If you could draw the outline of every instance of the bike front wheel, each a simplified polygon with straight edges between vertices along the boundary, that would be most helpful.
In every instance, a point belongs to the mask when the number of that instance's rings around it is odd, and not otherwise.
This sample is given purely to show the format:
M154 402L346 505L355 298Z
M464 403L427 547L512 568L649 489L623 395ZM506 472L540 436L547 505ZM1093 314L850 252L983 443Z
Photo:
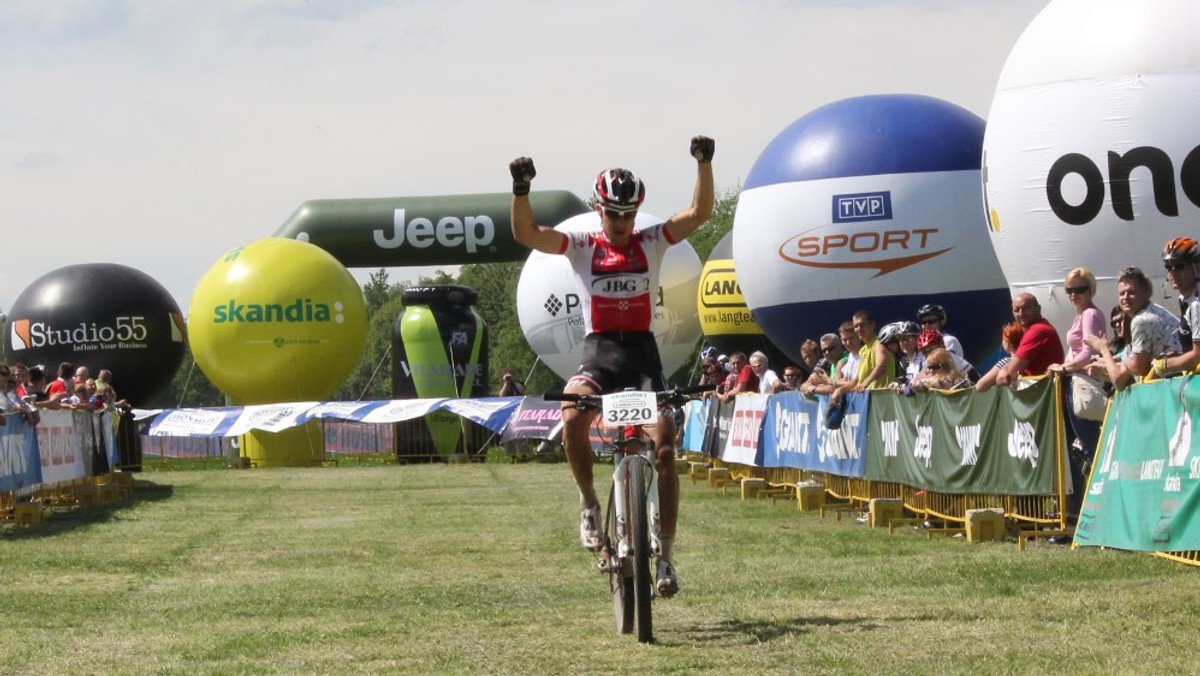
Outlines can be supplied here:
M619 634L629 634L633 632L635 624L634 611L634 585L631 568L617 557L619 539L614 511L614 496L610 493L607 520L607 538L605 555L608 556L608 568L616 627Z
M648 463L641 458L633 458L628 462L627 487L628 512L629 517L628 534L632 541L633 585L633 593L636 616L638 642L653 642L653 634L651 605L654 582L651 569L649 528L647 510L647 481L646 472Z

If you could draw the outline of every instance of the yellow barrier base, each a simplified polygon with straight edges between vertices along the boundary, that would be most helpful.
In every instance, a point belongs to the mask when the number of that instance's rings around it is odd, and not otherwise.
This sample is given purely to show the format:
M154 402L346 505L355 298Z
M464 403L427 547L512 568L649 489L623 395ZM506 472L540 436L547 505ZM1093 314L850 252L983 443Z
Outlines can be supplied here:
M762 478L743 478L740 483L741 493L741 499L745 500L749 497L754 497L767 488L766 480Z
M113 475L119 494L119 498L124 499L132 496L134 487L134 477L131 473L118 472Z
M42 523L44 518L44 511L43 506L39 503L18 503L14 509L14 520L17 526L24 525L30 526Z
M688 463L688 475L693 484L702 479L707 479L710 463L702 462L692 461Z
M81 507L89 507L94 506L97 502L97 495L95 486L91 485L85 485L75 488L74 493L74 499L76 504Z
M707 482L710 487L723 487L731 483L732 479L728 468L709 468L707 475Z
M103 505L112 504L119 501L119 490L116 484L111 483L95 487L96 503Z
M796 493L797 499L797 507L798 511L814 511L822 509L825 503L826 492L823 485L802 485L797 485Z
M888 527L891 521L903 518L904 512L903 500L891 498L875 498L870 500L868 512L868 524L870 528L879 528Z
M993 541L1003 539L1006 532L1006 526L1003 509L997 508L966 509L966 537L969 542Z

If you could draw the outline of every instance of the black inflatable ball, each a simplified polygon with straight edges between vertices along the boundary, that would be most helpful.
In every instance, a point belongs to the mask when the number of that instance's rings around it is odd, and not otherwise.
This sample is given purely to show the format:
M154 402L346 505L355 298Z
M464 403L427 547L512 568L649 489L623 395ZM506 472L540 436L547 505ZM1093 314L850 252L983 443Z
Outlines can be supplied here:
M86 367L94 378L102 368L112 371L115 392L136 407L148 405L147 401L169 383L182 362L185 349L185 325L179 307L163 286L142 271L118 264L96 263L65 266L37 279L21 293L10 310L4 346L6 361L45 366L49 382L61 361Z

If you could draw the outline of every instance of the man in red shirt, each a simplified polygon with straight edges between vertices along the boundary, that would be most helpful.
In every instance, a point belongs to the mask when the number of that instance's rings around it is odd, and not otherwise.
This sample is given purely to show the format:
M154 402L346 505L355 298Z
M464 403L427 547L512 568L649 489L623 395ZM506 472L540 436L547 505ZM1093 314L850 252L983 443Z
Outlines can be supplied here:
M717 396L723 401L729 401L737 394L745 392L756 394L759 390L759 377L750 366L744 353L740 352L735 352L730 355L729 362L731 372L726 381L725 392Z
M50 396L59 395L63 397L69 396L73 390L73 382L72 382L74 367L70 362L63 362L58 366L57 373L57 378L49 386L47 393Z
M651 390L666 390L666 381L651 324L661 262L669 247L691 236L712 214L715 201L711 163L716 143L709 137L695 136L688 151L696 163L696 181L691 204L662 223L635 230L636 215L646 195L644 182L628 169L612 168L599 173L594 184L595 209L602 223L601 232L562 232L537 224L528 194L536 172L532 159L522 156L509 164L514 187L511 208L512 235L516 241L540 252L565 256L573 269L586 332L583 363L568 381L563 393L594 394L614 392L629 387ZM602 546L600 509L593 476L594 457L587 433L596 414L565 403L562 412L564 449L581 498L580 542L595 552ZM674 456L674 417L661 414L654 428L661 516L660 552L657 569L657 590L662 597L672 596L678 589L678 578L672 560L678 510L679 489Z
M1049 365L1061 363L1064 359L1064 352L1061 340L1053 326L1042 317L1040 305L1035 297L1028 293L1020 293L1013 299L1012 308L1014 319L1026 330L1008 365L998 375L996 382L1000 385L1009 385L1022 375L1035 376L1045 374Z

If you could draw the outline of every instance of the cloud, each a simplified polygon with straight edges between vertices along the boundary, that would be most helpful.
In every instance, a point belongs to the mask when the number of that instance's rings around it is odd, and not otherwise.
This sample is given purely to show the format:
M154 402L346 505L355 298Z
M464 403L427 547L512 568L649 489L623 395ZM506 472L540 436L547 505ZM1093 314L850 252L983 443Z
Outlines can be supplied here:
M706 133L717 138L717 184L724 189L738 184L770 139L799 116L834 100L868 93L907 92L939 96L984 116L1004 57L1021 30L1047 0L875 0L747 0L612 0L607 6L546 0L153 0L8 0L0 3L0 75L6 86L0 105L0 180L12 195L0 204L0 223L28 234L27 246L46 252L71 242L69 253L54 258L30 257L0 276L0 305L11 301L26 282L61 264L106 261L131 265L162 281L183 306L203 272L227 250L274 232L297 206L308 199L460 194L504 191L509 159L527 154L539 161L539 188L586 193L592 176L602 166L631 166L649 181L648 212L668 216L689 201L694 178L685 149L692 134Z
M42 151L29 153L19 158L12 164L13 168L19 171L36 171L56 166L64 162L64 158L57 153L50 151Z

